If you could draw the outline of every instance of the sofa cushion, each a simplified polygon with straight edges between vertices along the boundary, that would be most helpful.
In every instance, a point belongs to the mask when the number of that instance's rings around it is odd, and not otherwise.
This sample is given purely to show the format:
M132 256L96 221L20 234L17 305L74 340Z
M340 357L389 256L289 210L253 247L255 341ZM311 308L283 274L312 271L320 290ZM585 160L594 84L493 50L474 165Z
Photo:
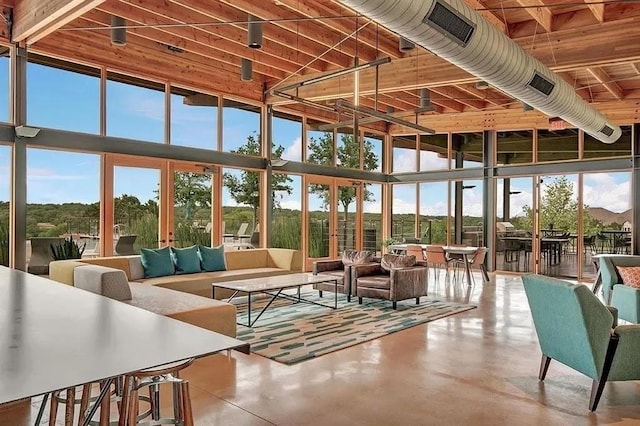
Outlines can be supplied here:
M344 272L343 270L336 270L332 271L326 271L320 272L317 274L322 275L327 275L338 278L339 278L341 282L344 278L345 273Z
M131 283L132 299L126 303L158 314L163 315L197 326L232 337L236 338L236 309L234 305L224 302L169 289L156 287L140 283Z
M222 245L215 247L208 247L201 245L199 247L199 252L201 265L200 266L202 271L210 272L221 271L226 270L225 257L224 246Z
M269 253L268 249L248 249L244 250L225 251L226 267L227 270L243 270L257 268L269 267Z
M131 299L132 295L126 275L122 270L96 265L85 265L74 268L74 279L75 287L99 294L106 297L122 301Z
M615 266L621 278L623 284L631 287L640 288L640 266Z
M382 289L390 289L390 276L367 276L365 277L358 278L357 283L358 287L364 287Z
M74 272L75 268L88 265L87 264L78 260L61 260L59 261L52 261L49 265L49 278L52 280L69 285L74 286Z
M144 270L145 278L149 278L173 275L174 273L174 266L171 258L169 246L157 249L146 249L144 248L140 249L141 260Z
M144 269L141 262L141 255L133 255L129 256L122 256L128 259L129 269L128 280L132 281L144 278Z
M381 268L387 271L394 269L404 268L414 266L416 261L416 257L412 255L403 255L385 254L381 260Z
M198 252L198 246L196 245L184 248L179 248L171 247L170 249L175 265L175 270L177 274L186 274L201 272L200 263L200 258Z

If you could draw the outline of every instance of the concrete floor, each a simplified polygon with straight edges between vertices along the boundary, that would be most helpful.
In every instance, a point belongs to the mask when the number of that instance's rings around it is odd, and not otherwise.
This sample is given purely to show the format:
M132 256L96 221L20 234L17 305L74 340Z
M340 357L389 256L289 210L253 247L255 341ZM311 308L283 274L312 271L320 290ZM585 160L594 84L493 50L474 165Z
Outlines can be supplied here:
M492 283L481 285L481 278L476 273L476 285L469 287L464 283L431 285L430 297L478 304L477 309L422 325L293 366L286 366L256 355L216 355L198 361L182 375L190 380L193 410L198 425L546 425L640 424L640 382L608 383L596 414L587 411L591 383L589 379L558 363L552 363L544 385L537 381L540 353L520 277L500 276ZM38 404L35 399L31 406L0 412L0 425L27 425Z

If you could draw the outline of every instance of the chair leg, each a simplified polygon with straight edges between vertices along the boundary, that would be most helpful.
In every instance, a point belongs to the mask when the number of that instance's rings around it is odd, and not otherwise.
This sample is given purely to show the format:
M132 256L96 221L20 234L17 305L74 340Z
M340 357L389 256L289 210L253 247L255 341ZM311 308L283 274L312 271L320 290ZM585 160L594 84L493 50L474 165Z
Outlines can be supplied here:
M78 424L83 424L85 419L86 411L87 413L88 404L91 392L91 384L84 384L82 390L81 402L79 409L79 417Z
M415 301L416 299L416 305L419 305L420 303L420 297L416 297Z
M50 408L49 417L49 426L55 426L57 414L58 406L58 400L60 392L61 391L56 391L51 394Z
M603 365L602 372L599 379L593 381L590 401L589 406L590 411L595 412L599 402L610 371L613 360L618 344L619 338L614 334L610 339Z
M396 301L392 301L392 307L395 311L397 308L397 303Z
M188 381L184 381L180 384L183 404L183 411L184 417L183 422L184 426L194 426L194 420L192 411Z
M65 422L65 426L73 426L74 415L75 403L75 387L66 389L66 393Z
M361 304L362 304L363 300L363 299L362 297L358 297L358 303Z
M320 290L319 293L319 297L322 298L323 296L323 291Z
M542 356L538 377L541 382L545 379L549 366L551 360L552 359L544 354Z

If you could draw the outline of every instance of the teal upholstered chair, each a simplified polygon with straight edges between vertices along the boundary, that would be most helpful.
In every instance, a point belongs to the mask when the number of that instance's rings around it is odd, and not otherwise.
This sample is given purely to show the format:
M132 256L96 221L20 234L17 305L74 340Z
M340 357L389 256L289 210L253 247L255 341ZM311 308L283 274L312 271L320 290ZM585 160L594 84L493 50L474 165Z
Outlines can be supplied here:
M616 266L640 266L640 256L624 255L601 255L599 258L599 272L602 284L603 293L605 301L618 309L620 318L633 323L640 323L640 289L624 285L617 271Z
M593 382L589 409L595 412L606 381L640 380L640 362L638 362L638 348L640 348L640 325L625 325L617 326L617 313L615 309L606 307L584 284L573 284L553 278L537 275L526 275L523 279L525 289L542 353L542 358L539 373L539 379L544 381L551 359L556 360L592 378Z

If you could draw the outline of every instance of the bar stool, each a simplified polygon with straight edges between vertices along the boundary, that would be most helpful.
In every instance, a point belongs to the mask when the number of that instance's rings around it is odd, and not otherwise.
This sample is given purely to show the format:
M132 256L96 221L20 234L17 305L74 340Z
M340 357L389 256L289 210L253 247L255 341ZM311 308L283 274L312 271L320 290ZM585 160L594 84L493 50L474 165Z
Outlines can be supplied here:
M96 401L98 397L91 395L91 390L94 384L90 383L82 386L80 398L76 398L77 394L77 387L68 388L63 390L55 391L44 396L36 419L35 424L40 424L48 398L51 398L49 409L49 415L48 426L55 426L60 404L64 404L64 422L65 426L69 426L73 425L75 410L75 406L79 404L78 417L78 425L85 423L85 419L88 412L89 403ZM116 426L119 421L110 421L110 405L112 400L116 401L120 407L120 396L122 393L122 378L117 378L112 383L114 387L106 390L107 394L103 399L100 405L100 421L88 421L88 425L109 425ZM106 382L104 381L99 383L101 392L106 385Z
M120 415L119 426L170 424L189 426L194 426L188 381L179 378L179 372L193 363L194 358L131 373L125 376L123 394ZM166 383L173 384L173 418L160 418L160 385ZM139 401L149 402L149 409L139 414ZM139 389L149 386L149 397L139 395ZM140 422L150 416L152 421L146 422Z

